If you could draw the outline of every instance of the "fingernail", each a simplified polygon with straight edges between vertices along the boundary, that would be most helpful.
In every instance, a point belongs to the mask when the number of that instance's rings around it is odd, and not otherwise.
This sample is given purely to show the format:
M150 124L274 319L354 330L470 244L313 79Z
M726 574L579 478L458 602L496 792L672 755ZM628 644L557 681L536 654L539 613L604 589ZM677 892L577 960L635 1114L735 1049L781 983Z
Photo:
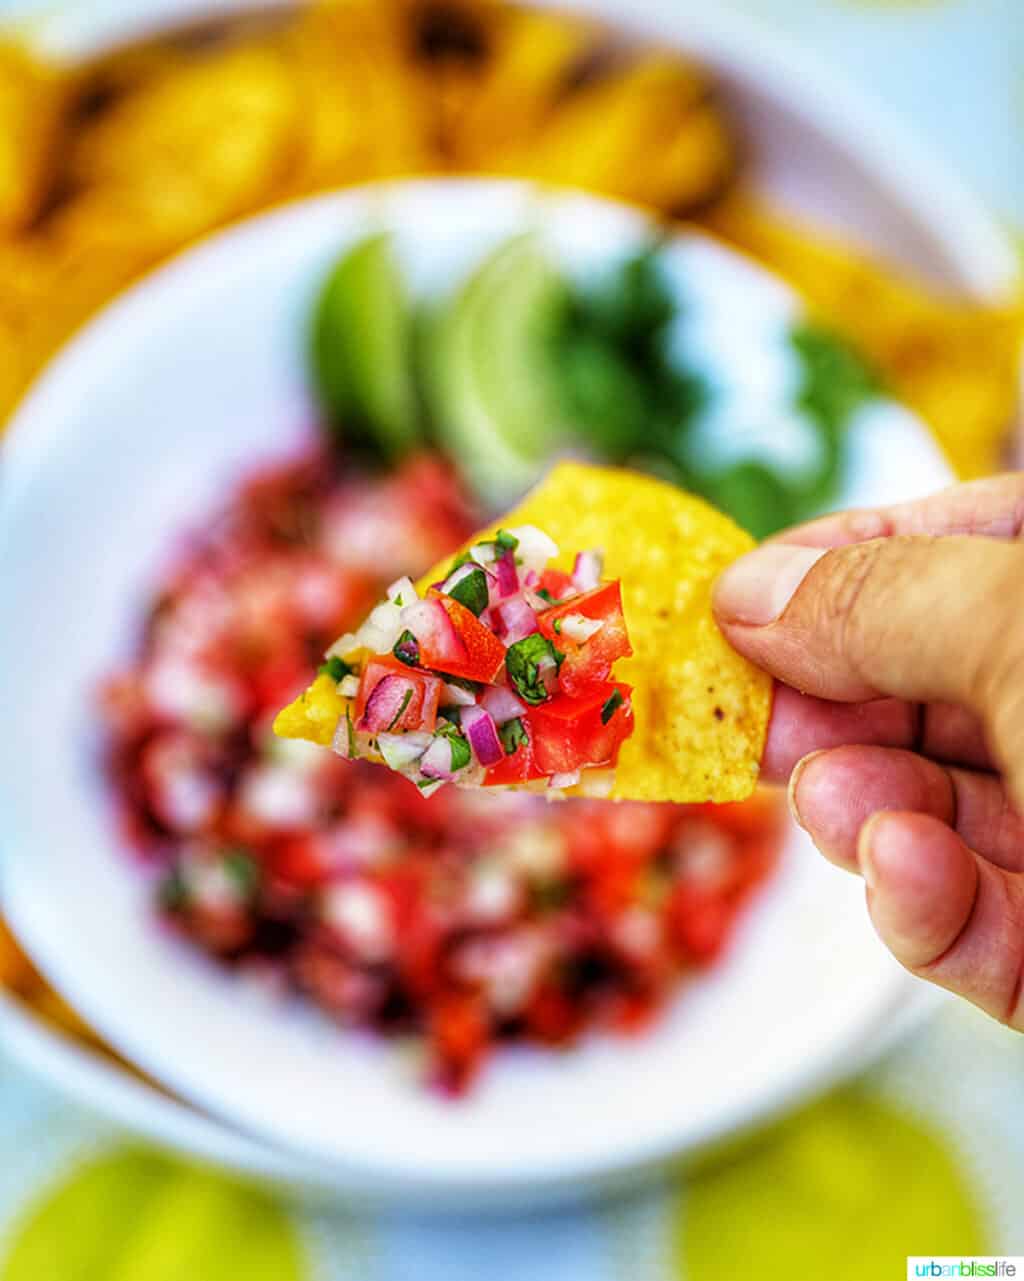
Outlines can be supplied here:
M863 824L858 835L857 850L858 863L864 880L869 889L874 889L878 881L878 870L875 861L874 837L878 822L886 816L883 811L870 816Z
M826 749L819 749L808 754L799 760L791 773L787 788L787 802L792 817L799 826L806 829L807 825L804 821L800 812L798 793L799 784L807 766L817 758L826 754Z
M827 549L781 544L764 545L741 558L725 570L716 583L714 594L714 609L719 618L725 621L759 626L771 623L780 617L812 566L826 553Z

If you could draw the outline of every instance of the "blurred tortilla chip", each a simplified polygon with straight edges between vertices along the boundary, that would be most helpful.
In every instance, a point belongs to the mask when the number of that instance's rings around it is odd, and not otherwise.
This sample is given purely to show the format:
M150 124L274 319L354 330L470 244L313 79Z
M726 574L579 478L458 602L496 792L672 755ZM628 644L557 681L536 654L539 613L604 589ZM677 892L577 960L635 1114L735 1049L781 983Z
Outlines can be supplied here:
M771 213L748 197L729 199L714 210L707 221L714 232L778 272L802 293L814 313L861 351L875 366L892 393L928 422L957 474L965 480L998 470L1018 411L1021 347L1024 325L1020 306L989 306L939 295L854 250Z
M754 546L748 534L704 501L652 477L625 470L566 461L555 466L537 488L487 532L531 523L550 535L561 548L556 566L570 570L576 551L593 548L605 551L604 578L621 580L625 619L634 654L615 665L614 678L632 685L636 732L622 745L612 795L622 799L683 802L728 802L746 799L756 786L771 706L771 680L735 652L720 633L711 613L711 586L724 567ZM422 578L420 590L445 575L450 558Z
M66 78L34 57L21 44L0 39L0 233L21 230L34 219L43 201L54 172L57 146L67 94Z

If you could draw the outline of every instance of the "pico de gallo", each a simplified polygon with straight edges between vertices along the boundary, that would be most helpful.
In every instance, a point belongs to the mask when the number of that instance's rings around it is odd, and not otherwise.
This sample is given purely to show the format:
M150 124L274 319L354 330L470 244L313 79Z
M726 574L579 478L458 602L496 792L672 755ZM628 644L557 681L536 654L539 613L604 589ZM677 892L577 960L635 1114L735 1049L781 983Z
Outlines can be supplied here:
M780 817L773 798L736 805L657 805L570 799L555 807L530 792L447 788L430 797L399 774L272 734L273 713L308 684L333 637L362 616L401 572L426 570L470 536L475 524L449 468L431 456L416 457L388 476L362 474L334 454L315 451L247 477L204 530L174 549L147 609L134 653L103 686L104 758L123 834L152 876L159 919L249 983L314 1003L340 1024L420 1047L414 1057L424 1080L447 1093L465 1092L495 1049L513 1042L565 1047L593 1028L635 1032L647 1026L682 981L715 963L776 856ZM522 719L529 737L535 714L608 678L581 667L588 628L567 620L616 616L595 562L583 562L576 577L540 577L530 588L551 593L534 632L562 650L558 692L534 704L512 685L488 685L473 708L502 696L522 717L491 712L498 730ZM523 687L536 698L554 669L540 663ZM511 618L501 642L506 656L525 622ZM519 770L521 743L489 769ZM625 724L627 693L607 724ZM394 657L387 673L422 671ZM606 604L580 605L593 592L607 593ZM452 700L438 691L437 707L471 707ZM546 760L548 779L570 759ZM523 558L531 536L518 532ZM483 682L476 666L464 680Z
M523 525L481 540L454 560L445 579L431 585L422 597L409 576L396 580L357 631L344 634L330 648L313 687L279 715L274 730L285 737L309 737L313 711L316 741L324 741L333 722L330 744L341 757L382 763L409 779L428 797L449 781L461 786L525 786L559 796L587 781L580 794L598 796L610 793L619 746L634 728L630 685L612 680L613 663L631 654L618 581L601 582L601 555L593 551L577 553L571 574L550 565L560 550L542 530Z

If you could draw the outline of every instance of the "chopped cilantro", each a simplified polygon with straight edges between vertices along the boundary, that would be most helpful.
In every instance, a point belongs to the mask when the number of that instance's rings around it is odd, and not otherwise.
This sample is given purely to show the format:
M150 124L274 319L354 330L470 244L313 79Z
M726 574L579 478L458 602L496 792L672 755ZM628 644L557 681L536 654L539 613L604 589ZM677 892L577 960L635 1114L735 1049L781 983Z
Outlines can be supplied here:
M564 657L552 644L550 640L538 633L534 633L510 645L506 654L506 669L510 680L518 695L531 705L537 705L547 700L549 693L541 677L540 662L546 658L553 659L557 665Z
M468 741L461 732L457 718L459 713L459 708L441 709L439 714L443 719L443 723L439 723L435 731L435 735L444 738L449 742L451 750L451 768L454 772L470 762L471 753Z
M499 529L493 541L495 546L499 552L509 551L514 552L519 544L519 539L504 529Z
M163 911L171 913L183 911L188 903L189 895L186 883L180 867L175 867L161 883L158 896L159 905Z
M460 603L478 617L489 604L489 595L486 576L482 568L475 568L463 577L448 591L448 595Z
M255 860L242 850L232 850L224 855L223 860L224 869L240 890L248 898L252 897L257 888L259 880L259 869Z
M400 607L404 604L403 598L401 592L395 596L394 600L394 604Z
M392 652L397 659L408 666L419 666L419 647L416 638L407 628L401 634L393 647Z
M553 629L556 634L560 635L562 631L562 618L554 619L553 625Z
M499 727L498 732L506 755L512 755L520 746L528 743L528 736L521 718L516 718L506 722Z
M389 732L398 724L405 712L413 696L413 689L407 689L403 697L402 703L387 727Z
M549 604L554 605L556 602L554 597L547 588L543 587L536 589L535 594L544 600Z
M448 736L451 750L451 768L453 772L458 770L469 764L471 757L471 750L467 739L460 734Z
M608 724L617 709L623 704L624 699L622 694L617 688L602 707L601 716L601 720L602 724Z
M318 674L328 676L337 683L353 671L352 667L338 656L331 656L317 668Z

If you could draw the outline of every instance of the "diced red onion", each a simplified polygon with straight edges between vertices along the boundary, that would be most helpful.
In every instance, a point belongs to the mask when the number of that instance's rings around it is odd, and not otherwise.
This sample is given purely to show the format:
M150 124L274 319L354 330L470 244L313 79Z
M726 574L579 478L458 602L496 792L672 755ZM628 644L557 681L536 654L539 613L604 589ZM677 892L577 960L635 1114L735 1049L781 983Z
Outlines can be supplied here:
M599 585L603 564L603 554L590 550L577 553L572 574L573 583L580 593L592 590Z
M411 631L421 648L429 651L434 661L464 658L465 646L455 630L443 605L435 597L418 601L402 610L401 619L402 627Z
M508 646L539 630L537 615L530 605L520 593L504 601L496 608L504 625L503 641Z
M540 575L533 569L527 569L522 576L522 583L525 588L533 590L539 587L541 583Z
M485 691L481 699L481 705L490 715L499 726L522 715L526 712L526 705L508 688L504 686L490 686Z
M499 597L504 598L516 594L519 590L519 576L516 568L514 556L512 550L506 549L495 563L497 592Z
M443 736L435 736L434 740L421 758L419 764L420 772L428 778L446 781L451 780L456 775L451 767L452 755L451 742Z
M489 767L501 762L504 752L494 719L482 706L473 706L465 709L461 714L460 723L475 756L480 765Z
M386 676L376 684L370 694L364 711L358 725L359 729L374 733L388 730L402 713L407 694L414 694L414 684L408 679L398 674Z

